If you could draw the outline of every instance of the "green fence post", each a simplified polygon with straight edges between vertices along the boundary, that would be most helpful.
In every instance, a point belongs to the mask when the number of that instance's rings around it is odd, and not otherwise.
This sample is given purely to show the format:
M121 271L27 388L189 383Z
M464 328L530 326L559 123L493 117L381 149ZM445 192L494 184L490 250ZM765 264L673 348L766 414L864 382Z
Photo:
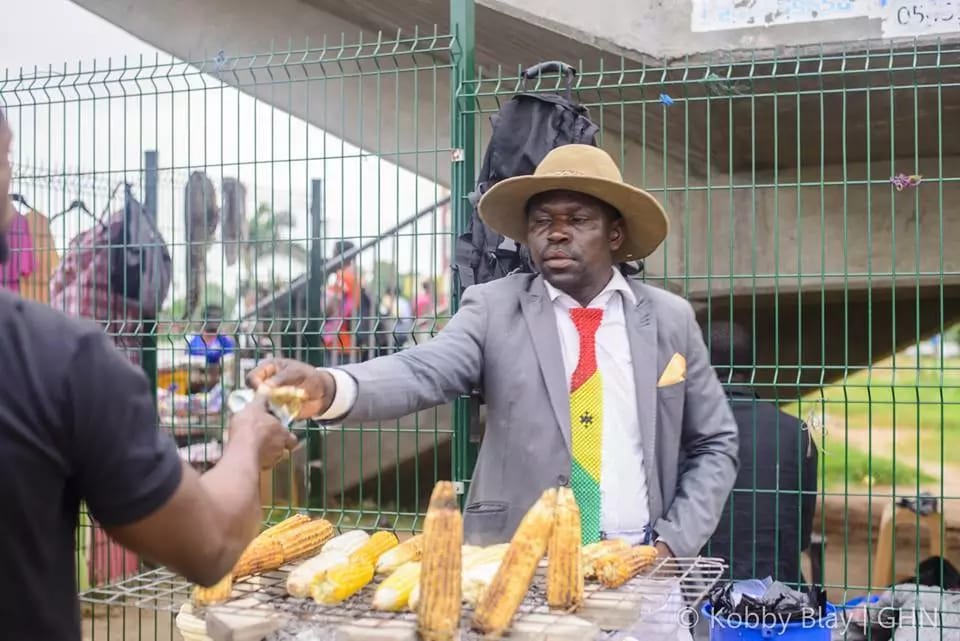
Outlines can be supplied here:
M141 344L142 366L150 382L155 405L157 400L157 351L156 318L142 318L142 340ZM158 151L145 151L144 156L144 166L145 170L144 185L144 211L155 223L157 219L158 157Z
M473 0L450 0L451 32L455 39L453 50L453 71L451 81L451 138L452 156L451 179L451 201L454 239L466 229L470 219L471 209L467 196L475 177L474 167L475 151L475 124L472 106L466 103L475 77L475 4ZM453 478L461 492L460 500L463 505L476 459L478 445L470 440L472 422L476 420L477 405L471 397L457 399L453 411ZM451 279L451 311L455 313L459 305L459 279L455 270Z
M309 274L306 293L308 314L303 340L306 351L306 361L315 367L324 365L321 335L322 319L324 315L323 299L326 277L324 251L324 218L323 183L322 179L311 179L310 223L311 235Z

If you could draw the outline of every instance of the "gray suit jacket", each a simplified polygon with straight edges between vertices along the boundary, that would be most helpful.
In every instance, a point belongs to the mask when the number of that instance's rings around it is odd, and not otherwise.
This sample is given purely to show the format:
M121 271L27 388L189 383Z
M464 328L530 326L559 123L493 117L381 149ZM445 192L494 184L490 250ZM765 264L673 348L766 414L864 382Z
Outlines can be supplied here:
M540 276L517 274L467 288L459 310L435 338L402 352L342 368L358 382L357 400L344 421L389 420L452 401L480 386L487 404L486 426L463 517L466 541L481 545L508 540L526 512L546 488L568 483L571 468L569 399L553 306ZM738 430L722 388L710 362L692 307L681 297L628 278L638 303L624 306L635 378L645 468L634 472L646 474L652 530L679 556L696 556L716 528L724 503L734 484L738 467ZM676 352L686 357L687 369L684 382L658 388L659 376Z

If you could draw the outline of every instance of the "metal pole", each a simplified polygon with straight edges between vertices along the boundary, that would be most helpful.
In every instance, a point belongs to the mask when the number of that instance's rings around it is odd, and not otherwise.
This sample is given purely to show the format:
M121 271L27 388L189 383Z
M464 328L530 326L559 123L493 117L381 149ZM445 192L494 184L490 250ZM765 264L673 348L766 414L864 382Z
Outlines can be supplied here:
M151 387L155 405L157 397L157 351L156 318L143 318L142 353L142 367L151 383ZM146 151L144 155L145 176L144 185L144 211L155 223L157 218L158 164L158 151Z
M323 302L326 276L323 244L325 232L323 179L311 179L310 223L311 235L309 277L306 289L308 318L305 324L304 341L306 348L306 361L315 366L323 366L324 357L321 336L322 319L324 315Z
M451 84L451 140L453 152L451 199L454 239L468 228L472 207L467 197L475 180L474 162L475 156L475 122L472 104L467 103L467 97L476 90L472 85L475 78L475 0L450 0L451 32L455 39L453 76ZM477 426L479 419L478 396L473 396L456 399L453 411L453 478L461 492L460 501L464 503L477 456L478 444L471 441L471 425ZM459 305L459 276L455 271L451 283L451 311L455 313Z

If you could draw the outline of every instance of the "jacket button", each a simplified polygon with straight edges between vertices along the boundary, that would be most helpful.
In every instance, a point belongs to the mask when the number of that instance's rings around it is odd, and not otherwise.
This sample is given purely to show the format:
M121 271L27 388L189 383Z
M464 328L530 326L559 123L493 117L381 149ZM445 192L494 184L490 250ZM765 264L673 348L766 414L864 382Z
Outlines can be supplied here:
M568 482L568 477L562 474L557 476L557 481L558 485L562 486L566 486Z

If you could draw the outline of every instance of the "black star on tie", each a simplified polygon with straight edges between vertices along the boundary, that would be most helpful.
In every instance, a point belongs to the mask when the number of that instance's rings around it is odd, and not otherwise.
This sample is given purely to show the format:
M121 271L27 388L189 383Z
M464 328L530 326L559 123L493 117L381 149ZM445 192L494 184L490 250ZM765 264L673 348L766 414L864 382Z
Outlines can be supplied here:
M588 411L580 416L580 423L583 425L589 425L593 422L593 418Z

